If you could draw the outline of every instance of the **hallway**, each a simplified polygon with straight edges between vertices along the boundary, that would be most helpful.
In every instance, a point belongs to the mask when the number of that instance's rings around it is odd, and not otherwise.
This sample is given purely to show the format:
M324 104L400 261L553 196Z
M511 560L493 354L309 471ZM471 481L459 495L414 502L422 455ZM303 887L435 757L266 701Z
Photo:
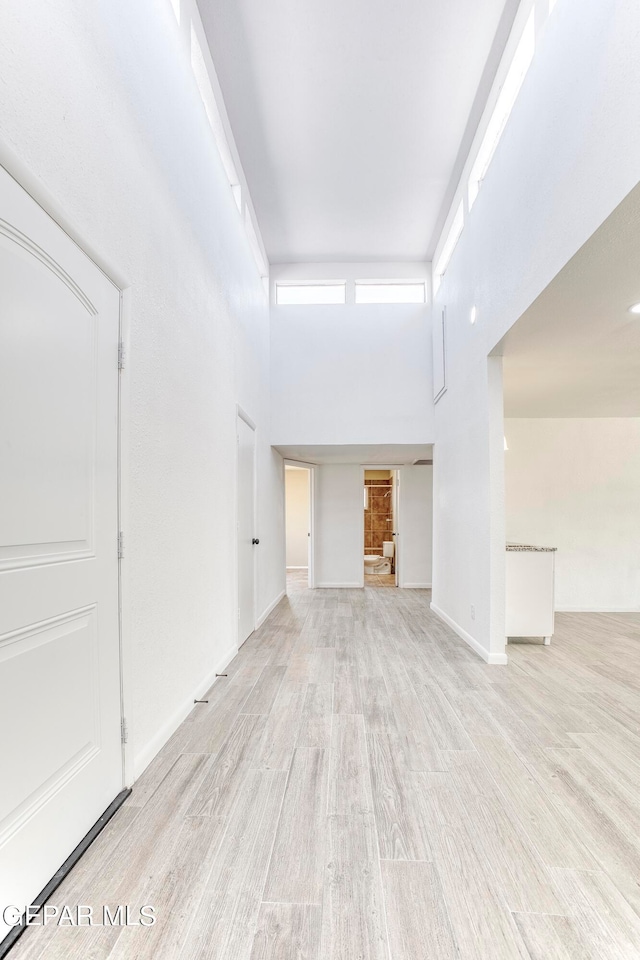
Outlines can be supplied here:
M12 959L144 960L223 960L336 960L344 958L535 960L576 957L615 960L640 956L640 766L637 749L640 616L558 614L558 629L551 648L528 643L509 646L509 667L486 666L430 612L428 590L307 590L301 583L249 640L208 695L209 704L199 704L138 781L131 796L53 898L54 904L107 904L153 905L158 922L153 927L32 927L17 944Z

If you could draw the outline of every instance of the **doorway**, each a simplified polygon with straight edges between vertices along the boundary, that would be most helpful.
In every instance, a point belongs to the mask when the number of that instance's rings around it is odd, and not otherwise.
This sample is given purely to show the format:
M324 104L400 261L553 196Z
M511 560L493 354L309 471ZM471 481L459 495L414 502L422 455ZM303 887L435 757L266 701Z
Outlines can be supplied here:
M285 520L286 542L286 585L288 594L309 587L313 587L313 541L312 537L313 515L312 505L313 483L313 469L309 466L285 462Z
M0 727L12 735L5 737L2 796L0 800L0 903L26 906L36 897L123 788L120 677L118 575L118 351L120 328L120 291L10 175L0 167L0 324L3 347L0 357L0 406L4 412L0 432ZM8 930L0 924L0 939Z
M399 568L398 559L399 491L400 481L398 469L364 468L364 506L364 585L370 587L394 587L398 585Z
M240 409L237 416L237 513L238 587L238 646L242 645L255 630L256 618L255 603L256 551L259 547L259 539L256 528L256 516L255 425Z

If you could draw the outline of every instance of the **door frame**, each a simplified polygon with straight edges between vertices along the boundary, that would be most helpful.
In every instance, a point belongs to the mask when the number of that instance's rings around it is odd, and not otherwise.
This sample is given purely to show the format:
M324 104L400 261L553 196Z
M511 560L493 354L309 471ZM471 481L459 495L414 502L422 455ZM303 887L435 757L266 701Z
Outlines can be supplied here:
M365 471L370 470L388 470L396 473L398 480L399 489L401 488L400 479L403 464L392 463L374 464L368 463L366 464L361 464L361 485L364 489ZM395 586L399 588L403 586L401 578L402 572L401 549L402 538L398 529L394 538L395 547L394 554L394 564L396 568L396 582ZM363 557L364 555L364 542L365 538L364 523L364 509L362 512L362 533ZM399 492L398 493L398 514L400 513ZM364 562L363 565L363 579L362 583L364 587ZM395 522L398 518L394 517Z
M239 480L239 468L238 443L236 439L235 477L235 506L236 534L234 540L235 574L235 608L237 612L235 629L236 643L236 650L240 648L247 638L240 640L239 589L239 559L238 544L239 500L238 492ZM252 488L253 512L255 535L259 537L259 524L257 494L257 481L258 467L257 463L258 447L258 434L257 425L241 406L237 402L236 407L236 437L237 439L237 419L241 419L254 433L254 451ZM255 631L258 617L257 608L258 582L258 560L257 551L253 550L253 606L252 615L253 631Z
M285 469L287 465L302 468L309 470L309 536L308 559L308 589L315 589L316 578L315 573L315 524L316 464L309 462L296 460L289 458L283 458L282 476L283 488L283 505L285 522L284 526L285 548L284 554L285 558L284 571L286 584L286 502Z
M131 668L132 661L131 598L126 574L126 536L129 529L130 478L129 463L130 379L127 361L131 321L131 283L124 272L91 243L86 234L66 213L60 200L52 194L4 138L0 137L0 164L18 184L51 218L119 291L120 299L119 322L119 338L124 350L124 365L119 371L117 410L117 501L118 522L114 538L124 531L125 541L124 557L118 559L118 595L120 698L121 729L127 733L121 738L122 772L122 788L131 787L135 779L133 745L131 726L133 678Z
M401 479L401 468L397 468L392 471L392 504L393 524L394 530L392 533L394 545L394 563L395 585L399 589L402 585L402 570L401 549L400 545L402 541L401 532L401 492L402 488Z

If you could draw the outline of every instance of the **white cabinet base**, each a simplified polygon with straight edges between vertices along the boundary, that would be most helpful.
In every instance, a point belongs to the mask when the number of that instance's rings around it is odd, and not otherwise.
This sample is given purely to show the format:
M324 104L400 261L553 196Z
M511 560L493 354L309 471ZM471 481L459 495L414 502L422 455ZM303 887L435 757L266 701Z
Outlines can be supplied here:
M554 631L554 568L555 552L551 550L520 549L506 551L506 638L543 638L545 644L549 644Z

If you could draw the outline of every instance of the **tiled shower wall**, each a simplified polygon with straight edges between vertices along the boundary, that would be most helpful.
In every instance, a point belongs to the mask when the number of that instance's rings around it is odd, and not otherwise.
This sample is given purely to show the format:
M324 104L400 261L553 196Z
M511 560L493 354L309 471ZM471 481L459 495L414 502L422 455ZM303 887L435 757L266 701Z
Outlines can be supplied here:
M369 495L369 505L364 514L365 544L365 553L382 555L383 541L392 539L392 479L365 479L365 485L368 489Z

